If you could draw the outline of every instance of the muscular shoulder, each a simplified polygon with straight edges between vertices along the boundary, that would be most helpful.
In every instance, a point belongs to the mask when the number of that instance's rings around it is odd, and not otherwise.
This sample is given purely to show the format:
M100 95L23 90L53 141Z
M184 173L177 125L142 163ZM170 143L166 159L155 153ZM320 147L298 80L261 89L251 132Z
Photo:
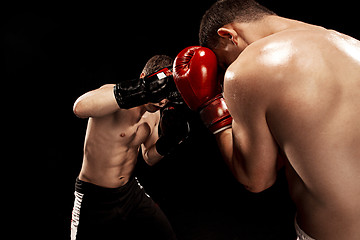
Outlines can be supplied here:
M284 68L295 67L295 61L299 59L303 50L306 48L310 48L309 43L303 39L299 39L299 37L304 38L301 33L294 33L278 33L257 41L249 45L239 56L229 68L227 72L232 72L241 75L247 75L256 72L256 77L266 76L267 78L276 76L274 75L269 76L266 71L274 72L275 71L283 70Z
M282 84L291 82L312 72L312 69L318 69L322 67L322 58L323 53L319 50L320 46L326 42L323 31L312 31L303 30L299 31L292 31L275 34L255 42L247 47L239 56L228 69L225 75L225 87L231 90L240 89L248 94L259 94L256 96L262 96L262 99L266 99L265 96L280 90Z
M275 82L284 77L284 66L287 65L288 67L291 60L291 50L285 48L286 43L281 43L265 42L263 41L252 44L245 49L234 62L230 65L225 74L224 83L224 90L225 98L231 98L243 104L246 102L253 103L255 99L258 107L258 101L263 100L265 101L265 94L269 94L269 91Z

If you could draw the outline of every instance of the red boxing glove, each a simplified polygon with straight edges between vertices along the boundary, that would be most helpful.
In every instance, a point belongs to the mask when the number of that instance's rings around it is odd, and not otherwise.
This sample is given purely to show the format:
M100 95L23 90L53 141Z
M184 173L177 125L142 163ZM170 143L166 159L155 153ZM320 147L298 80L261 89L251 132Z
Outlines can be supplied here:
M231 127L232 119L223 98L221 94L222 90L217 78L217 62L215 54L210 49L196 46L186 48L178 54L174 62L173 73L174 80L176 85L184 100L192 110L199 111L202 119L206 126L215 134L227 128Z
M202 120L207 128L214 134L216 134L232 126L232 118L228 110L227 106L223 97L222 94L219 94L204 104L204 109L203 107L200 111L200 115Z

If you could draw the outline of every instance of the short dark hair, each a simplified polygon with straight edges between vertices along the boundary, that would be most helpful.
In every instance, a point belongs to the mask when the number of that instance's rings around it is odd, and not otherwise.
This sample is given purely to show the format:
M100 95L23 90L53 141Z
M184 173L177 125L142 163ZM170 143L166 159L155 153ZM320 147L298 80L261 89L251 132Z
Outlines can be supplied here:
M276 15L275 13L253 0L219 0L208 9L204 15L201 22L199 33L199 37L200 45L206 47L210 48L214 48L217 46L219 38L217 31L220 28L225 25L235 21L244 22L249 22L258 20L262 18L267 15Z
M154 73L160 70L161 69L172 65L173 61L174 60L170 57L166 55L155 55L147 61L147 62L143 69L143 72L145 75L146 76L152 73Z

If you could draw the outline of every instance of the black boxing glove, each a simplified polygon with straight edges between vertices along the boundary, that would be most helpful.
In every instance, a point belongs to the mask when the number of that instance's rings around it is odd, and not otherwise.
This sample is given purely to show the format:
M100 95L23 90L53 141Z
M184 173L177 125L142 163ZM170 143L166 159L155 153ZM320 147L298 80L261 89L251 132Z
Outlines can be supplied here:
M175 147L186 139L190 131L189 123L186 118L186 114L182 110L180 105L177 107L168 107L163 110L160 121L159 128L159 133L160 137L156 143L156 150L160 155L164 156L168 154L175 149Z
M156 72L145 77L131 80L122 81L114 86L114 92L115 98L120 108L124 109L128 109L145 104L150 102L157 103L166 98L170 101L177 102L183 102L182 98L175 85L172 74L171 68L166 67Z

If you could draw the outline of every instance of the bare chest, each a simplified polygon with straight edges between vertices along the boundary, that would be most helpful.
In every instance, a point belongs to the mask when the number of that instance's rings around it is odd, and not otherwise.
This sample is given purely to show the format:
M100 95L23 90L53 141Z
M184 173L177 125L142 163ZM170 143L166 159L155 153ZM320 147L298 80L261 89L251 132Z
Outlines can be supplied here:
M127 128L119 128L119 130L117 133L117 137L119 141L128 146L138 146L144 142L151 134L153 129L152 129L151 125L147 122L140 122L132 126L128 126Z
M116 137L118 141L127 146L138 146L146 141L147 138L151 135L154 130L155 132L156 119L155 117L151 115L145 114L145 115L141 117L138 121L124 121L120 123L117 129L116 133Z

